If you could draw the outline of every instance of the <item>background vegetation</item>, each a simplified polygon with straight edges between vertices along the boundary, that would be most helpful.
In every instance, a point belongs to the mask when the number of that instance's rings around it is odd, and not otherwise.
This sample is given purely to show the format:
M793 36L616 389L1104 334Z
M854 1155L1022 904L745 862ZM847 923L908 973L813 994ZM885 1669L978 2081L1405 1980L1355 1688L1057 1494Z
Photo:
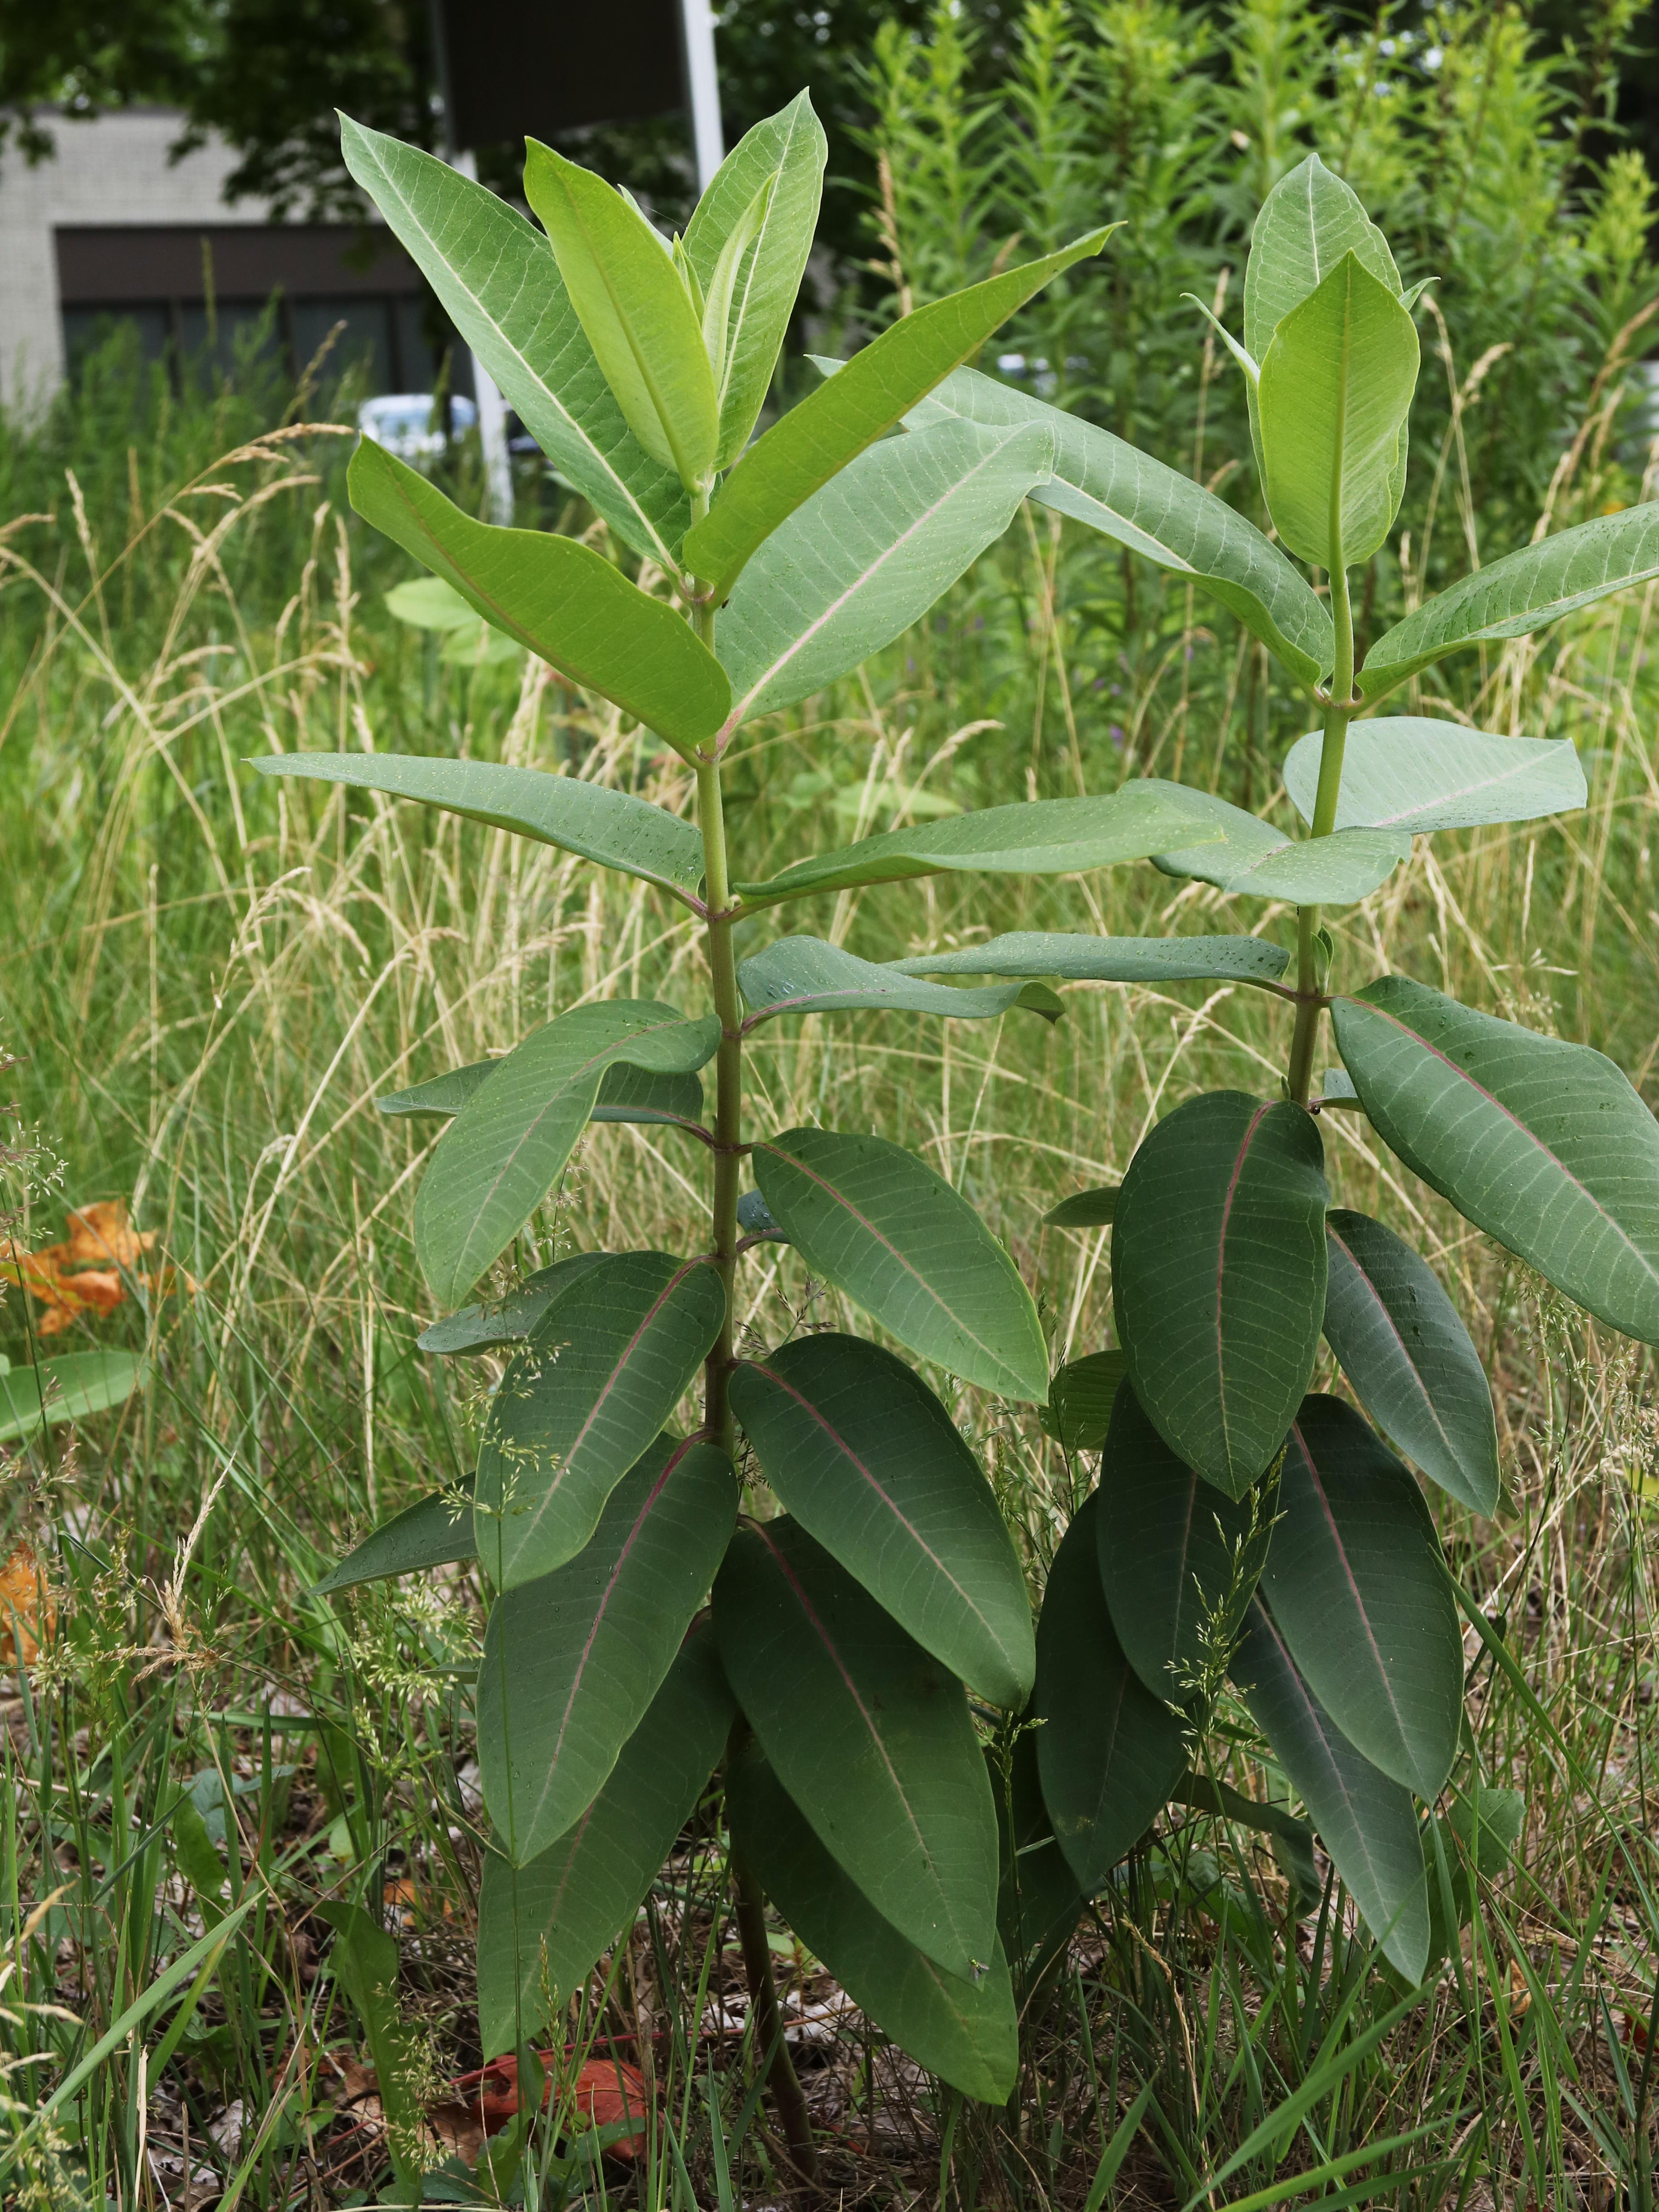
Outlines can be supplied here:
M382 2171L384 2138L363 2065L373 2027L342 1987L317 1907L368 1902L399 1932L413 2089L439 2110L434 2160L476 2147L441 2087L474 2062L470 1928L479 1818L467 1686L480 1616L468 1576L333 1600L306 1595L357 1532L468 1464L489 1361L447 1369L413 1351L427 1313L407 1235L424 1125L382 1121L373 1097L477 1056L566 1004L619 993L670 997L700 954L643 889L388 802L255 782L242 763L273 748L463 751L562 768L683 808L689 779L672 757L534 665L399 623L384 599L403 558L348 518L341 484L351 390L145 371L118 343L45 423L0 434L0 1041L16 1234L31 1247L62 1237L66 1208L124 1200L182 1283L132 1252L120 1296L47 1350L84 1341L143 1348L147 1392L117 1413L11 1449L0 1492L0 1552L26 1540L47 1577L58 1636L19 1676L0 1733L0 2185L19 2203L360 2203ZM1528 1792L1518 1869L1486 1893L1469 1940L1436 1994L1399 2012L1400 1992L1337 1901L1299 1926L1271 1856L1197 1816L1159 1831L1098 1902L1031 2023L1030 2059L1005 2112L959 2109L875 2051L810 1960L790 1960L800 2045L834 2187L885 2203L1648 2206L1659 1966L1650 1765L1655 1654L1650 1520L1656 1434L1648 1358L1583 1321L1401 1176L1346 1115L1325 1127L1340 1202L1409 1220L1454 1284L1494 1371L1509 1496L1498 1521L1436 1500L1453 1564L1495 1632L1467 1646L1479 1743L1490 1777ZM1400 612L1482 552L1650 495L1652 184L1638 153L1595 135L1634 10L1582 9L1574 52L1550 48L1519 9L1439 10L1353 31L1296 0L1253 0L1227 12L1129 0L879 27L863 59L863 249L878 273L848 271L820 339L832 349L863 325L1107 216L1125 220L1102 258L1002 342L1005 370L1246 501L1240 392L1183 290L1234 324L1243 244L1259 197L1312 144L1384 223L1407 281L1436 273L1398 550L1378 556L1368 618ZM1264 655L1206 603L1030 511L924 628L855 680L759 728L732 779L747 839L821 842L968 805L1111 787L1177 763L1229 797L1289 820L1277 774L1300 712L1275 691ZM1591 807L1563 823L1426 842L1338 934L1345 979L1405 967L1472 1001L1595 1042L1659 1101L1651 591L1424 679L1435 708L1482 727L1572 738L1590 775ZM914 1146L958 1183L1040 1288L1058 1351L1105 1340L1103 1237L1041 1229L1064 1190L1110 1179L1154 1116L1203 1085L1275 1085L1285 1042L1276 1006L1228 990L1173 992L1146 1018L1147 993L1068 992L1054 1029L1020 1013L970 1034L867 1018L769 1032L752 1078L782 1123L833 1115ZM613 2052L649 2075L643 2142L631 2160L573 2154L558 2185L650 2207L774 2200L784 2187L750 2094L717 1805L707 1808L606 1996L576 2006L556 2073ZM1289 917L1144 868L1072 884L949 883L839 895L811 925L853 949L896 935L919 953L1011 927L1153 930L1214 916L1282 935ZM670 1131L596 1127L523 1263L696 1232ZM973 1428L1035 1584L1090 1473L1003 1411L944 1384ZM768 1337L836 1305L781 1254L745 1322ZM0 1309L0 1352L34 1358L50 1308L14 1289ZM574 531L591 520L526 474L525 514ZM6 1626L45 1626L33 1574L13 1574ZM1281 1784L1235 1715L1239 1784ZM1010 1135L1049 1171L1010 1179ZM176 1970L216 1927L211 1971Z

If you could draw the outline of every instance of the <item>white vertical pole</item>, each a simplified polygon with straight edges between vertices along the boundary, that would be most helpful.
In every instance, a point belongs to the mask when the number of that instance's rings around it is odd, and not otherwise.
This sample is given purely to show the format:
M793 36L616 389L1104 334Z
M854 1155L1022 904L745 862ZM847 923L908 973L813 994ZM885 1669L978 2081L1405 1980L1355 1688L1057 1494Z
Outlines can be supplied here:
M724 149L714 41L714 26L710 0L681 0L683 32L698 188L704 191L723 160Z
M510 459L507 440L507 410L503 395L475 352L471 357L485 470L490 520L499 525L512 524L514 503ZM452 167L469 179L477 182L476 156L467 150L451 155Z

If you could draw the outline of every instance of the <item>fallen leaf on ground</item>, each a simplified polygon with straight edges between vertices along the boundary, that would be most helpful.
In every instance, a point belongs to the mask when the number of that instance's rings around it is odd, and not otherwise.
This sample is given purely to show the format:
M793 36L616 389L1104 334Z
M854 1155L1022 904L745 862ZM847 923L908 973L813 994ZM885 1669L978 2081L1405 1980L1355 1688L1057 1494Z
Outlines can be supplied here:
M607 2154L630 2161L638 2159L646 2147L643 2118L648 2101L643 2077L635 2065L610 2057L586 2060L571 2084L571 2099L577 2121L601 2130L619 2124L636 2126L636 2131L618 2137L607 2146ZM467 2093L467 2109L489 2136L503 2129L520 2110L517 2059L509 2054L473 2074L459 2077L453 2087ZM557 2054L551 2051L538 2053L547 2075L542 2100L545 2110L552 2094ZM448 2117L454 2108L448 2103L437 2110ZM439 2124L436 2112L430 2115L435 2125Z
M56 1625L55 1601L42 1576L34 1551L27 1540L20 1540L0 1569L0 1666L32 1665L43 1641L49 1641Z
M157 1231L138 1231L131 1225L125 1200L101 1200L67 1213L68 1238L31 1253L9 1238L0 1243L0 1275L27 1290L46 1309L35 1324L40 1337L59 1334L82 1315L106 1316L128 1295L124 1273L131 1276L138 1260L156 1245ZM180 1286L193 1291L190 1278L169 1265L138 1278L153 1295L162 1295Z

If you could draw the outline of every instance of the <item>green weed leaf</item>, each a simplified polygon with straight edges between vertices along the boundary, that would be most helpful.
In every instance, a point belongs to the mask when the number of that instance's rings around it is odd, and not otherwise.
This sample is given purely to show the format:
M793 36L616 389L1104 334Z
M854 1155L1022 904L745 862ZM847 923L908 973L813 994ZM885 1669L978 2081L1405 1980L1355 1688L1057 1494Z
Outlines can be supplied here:
M1375 828L1411 835L1533 819L1582 808L1589 798L1584 775L1573 743L1497 736L1439 720L1404 717L1361 720L1347 731L1335 828ZM1313 820L1323 734L1314 731L1299 740L1285 759L1283 773L1288 793L1306 822Z

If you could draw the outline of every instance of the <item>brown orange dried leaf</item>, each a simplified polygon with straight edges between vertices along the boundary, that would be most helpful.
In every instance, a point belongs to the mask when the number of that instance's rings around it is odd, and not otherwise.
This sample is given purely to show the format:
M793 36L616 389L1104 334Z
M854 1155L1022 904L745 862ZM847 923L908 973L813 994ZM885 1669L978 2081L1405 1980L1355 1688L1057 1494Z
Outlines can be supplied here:
M0 1570L0 1666L32 1665L43 1642L49 1642L56 1626L56 1601L42 1574L32 1546L24 1539L18 1541Z

